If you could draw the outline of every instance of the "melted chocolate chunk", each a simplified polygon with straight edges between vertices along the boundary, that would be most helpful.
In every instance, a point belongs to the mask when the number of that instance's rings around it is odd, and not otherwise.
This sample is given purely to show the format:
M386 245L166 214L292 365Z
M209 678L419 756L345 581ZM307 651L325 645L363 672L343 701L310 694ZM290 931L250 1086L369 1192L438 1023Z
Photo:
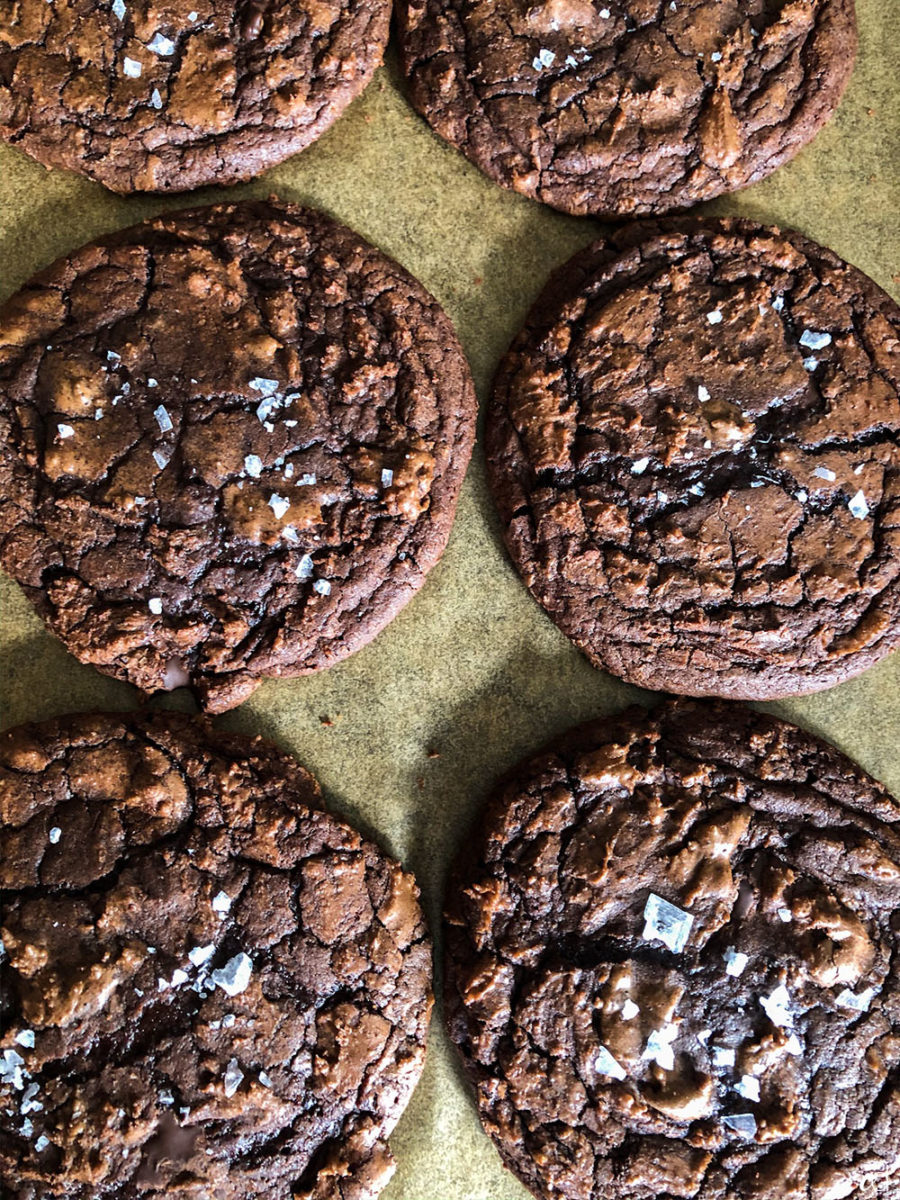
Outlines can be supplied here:
M508 1166L536 1196L594 1200L831 1200L850 1196L892 1200L900 1183L900 805L843 755L797 728L735 705L677 701L583 726L512 772L500 785L452 880L447 896L447 998L450 1029L474 1086L481 1118Z
M0 1175L9 1200L136 1200L178 1196L222 1200L317 1200L337 1196L374 1198L390 1177L394 1164L386 1142L421 1072L430 1006L431 953L413 878L371 844L323 810L316 781L292 759L264 741L212 732L204 723L172 714L149 716L76 716L13 730L0 737L0 927Z
M696 695L765 698L809 692L841 682L882 658L900 641L900 309L865 275L800 235L736 220L684 221L636 225L578 255L553 277L497 374L485 439L489 470L509 552L536 598L593 663L646 687Z

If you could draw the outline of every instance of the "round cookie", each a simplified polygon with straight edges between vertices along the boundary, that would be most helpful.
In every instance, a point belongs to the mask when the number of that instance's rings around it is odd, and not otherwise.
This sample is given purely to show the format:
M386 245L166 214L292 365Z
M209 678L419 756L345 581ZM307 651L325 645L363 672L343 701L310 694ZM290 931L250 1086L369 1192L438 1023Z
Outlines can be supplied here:
M574 1200L891 1200L900 1185L900 929L900 805L842 754L797 728L736 705L680 700L583 726L512 772L497 790L448 891L446 972L449 1027L477 1093L480 1116L506 1164L536 1196Z
M323 810L317 783L295 761L264 741L217 733L183 715L70 716L13 730L0 737L0 916L4 953L0 960L0 1170L8 1200L125 1200L170 1197L224 1200L321 1200L339 1195L364 1200L378 1194L394 1171L387 1140L421 1073L430 1007L431 952L412 877L373 845Z
M251 202L162 216L89 245L43 271L0 310L0 557L53 631L80 660L149 691L191 683L212 712L240 703L265 676L307 673L329 666L370 640L414 594L445 547L473 439L476 405L469 370L449 321L432 297L408 273L345 227L318 213L272 202Z
M0 0L0 135L48 167L70 167L120 193L135 191L183 191L210 184L227 184L252 177L307 146L328 128L367 84L380 63L389 32L389 0L255 0L227 7L219 0L170 0L162 7L130 0L53 0Z
M405 0L399 6L402 54L412 102L436 131L498 183L569 213L613 216L665 213L741 188L766 176L811 140L835 110L852 70L857 40L853 0L678 0L678 4L641 0Z
M881 659L900 641L900 309L871 280L807 238L741 220L639 224L581 253L553 277L498 371L486 434L489 473L510 554L535 597L592 662L638 685L680 693L762 699L810 692L839 683Z

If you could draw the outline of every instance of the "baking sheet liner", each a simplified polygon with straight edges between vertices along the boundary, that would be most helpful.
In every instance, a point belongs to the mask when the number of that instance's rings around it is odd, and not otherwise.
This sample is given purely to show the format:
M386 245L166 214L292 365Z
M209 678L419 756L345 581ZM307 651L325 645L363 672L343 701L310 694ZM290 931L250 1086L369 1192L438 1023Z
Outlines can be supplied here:
M265 735L296 755L318 776L333 809L379 840L417 874L436 935L447 868L496 776L571 724L653 698L591 668L530 598L505 556L486 486L481 451L477 445L448 550L416 599L371 645L340 665L316 676L264 683L245 705L215 720L220 727ZM496 364L551 270L603 232L596 222L566 217L495 186L431 132L406 103L393 50L366 93L315 146L249 184L176 197L117 197L70 173L45 170L14 149L0 145L0 299L5 299L39 267L99 235L167 209L231 198L272 195L323 208L395 257L435 294L457 326L483 403ZM799 157L757 186L698 210L791 226L826 244L900 298L900 95L896 33L900 18L900 0L857 0L861 49L852 82L835 118ZM443 1029L439 1005L433 1025L425 1075L391 1142L399 1165L383 1200L520 1200L528 1194L505 1170L484 1132ZM0 713L4 726L79 710L135 708L136 692L80 664L45 630L16 584L0 576ZM900 652L856 679L815 696L762 706L827 738L900 795ZM172 706L192 707L177 694Z

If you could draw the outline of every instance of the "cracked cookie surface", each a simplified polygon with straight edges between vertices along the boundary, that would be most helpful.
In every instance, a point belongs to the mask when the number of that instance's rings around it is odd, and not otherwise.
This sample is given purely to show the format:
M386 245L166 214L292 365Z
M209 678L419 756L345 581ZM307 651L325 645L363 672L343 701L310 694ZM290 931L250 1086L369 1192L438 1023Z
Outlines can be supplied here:
M227 6L219 0L167 0L162 5L141 0L53 0L0 0L0 135L45 165L72 168L116 191L180 191L250 178L308 145L324 131L363 89L380 63L388 35L389 0L247 0Z
M0 1171L9 1200L130 1200L136 1198L319 1200L340 1195L360 1200L378 1195L394 1169L387 1140L421 1073L431 1001L431 951L413 878L372 844L322 809L318 785L300 765L268 742L210 731L204 723L174 714L67 717L0 735L0 928Z
M405 271L349 230L318 213L272 202L255 202L163 216L83 248L37 276L0 310L0 557L52 630L80 660L149 691L191 684L211 711L221 711L245 699L264 676L301 674L327 667L371 639L413 595L445 546L474 435L475 399L468 367L449 321L432 297Z
M590 1200L890 1200L900 1185L900 805L877 783L829 745L785 723L736 705L681 700L584 725L510 773L499 785L450 882L447 904L446 987L449 1027L476 1090L480 1116L508 1167L538 1196Z
M405 0L399 7L403 56L412 102L440 135L454 145L496 182L570 213L617 216L664 213L741 188L767 175L812 139L836 107L851 72L857 45L853 0L630 0Z
M509 552L533 595L593 663L642 686L679 693L761 699L809 692L841 682L879 660L900 641L900 309L864 274L800 235L733 220L699 222L687 219L635 225L579 254L552 278L499 369L485 433L489 473Z

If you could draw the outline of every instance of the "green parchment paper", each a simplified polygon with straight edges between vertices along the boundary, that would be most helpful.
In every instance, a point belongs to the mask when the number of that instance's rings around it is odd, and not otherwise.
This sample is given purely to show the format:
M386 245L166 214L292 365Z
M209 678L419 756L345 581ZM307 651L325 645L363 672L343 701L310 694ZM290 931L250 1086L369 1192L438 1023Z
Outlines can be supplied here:
M653 698L591 668L532 601L505 556L485 482L480 445L476 447L449 548L417 598L372 644L344 663L316 676L264 683L244 706L216 720L221 727L269 736L304 762L320 779L332 808L377 839L417 874L439 947L441 898L449 863L471 825L494 778L568 725ZM399 260L437 296L458 328L483 402L496 364L551 269L603 232L597 223L565 217L494 186L428 129L405 101L392 50L387 65L334 128L309 150L250 184L171 198L113 196L99 186L62 171L48 172L12 148L0 146L0 299L4 299L41 266L92 238L168 208L267 194L324 208ZM861 49L853 79L837 115L811 147L760 185L706 208L800 229L861 268L892 294L900 297L900 54L896 51L900 0L857 0ZM400 1166L384 1200L520 1200L528 1194L505 1170L484 1133L445 1034L437 1005L425 1075L391 1142ZM4 726L78 710L136 708L136 692L77 663L44 628L15 584L0 576L0 701ZM900 653L829 693L765 706L827 738L900 794ZM190 707L178 694L168 703Z

